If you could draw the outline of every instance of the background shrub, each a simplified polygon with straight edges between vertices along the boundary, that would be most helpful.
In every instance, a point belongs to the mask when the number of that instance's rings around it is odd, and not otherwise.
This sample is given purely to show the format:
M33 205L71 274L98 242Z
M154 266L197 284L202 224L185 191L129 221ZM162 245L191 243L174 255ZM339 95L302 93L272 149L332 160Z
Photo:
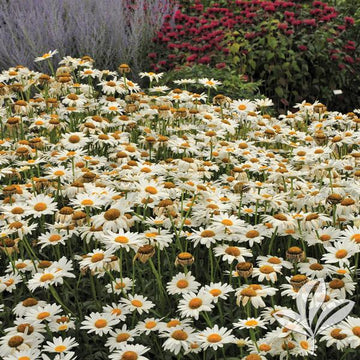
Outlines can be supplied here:
M289 103L294 103L306 99L310 101L319 100L342 111L351 110L357 105L359 94L360 54L357 39L356 24L351 12L345 12L342 16L335 7L320 1L296 1L232 0L213 2L208 6L203 6L206 2L187 0L175 15L175 24L165 23L161 31L154 40L157 48L148 55L153 61L152 67L156 70L166 70L175 68L177 64L192 65L197 63L215 67L223 63L241 74L246 74L252 82L262 80L261 93L273 98L278 108L287 109ZM333 91L339 89L343 91L343 95L335 95Z
M84 0L80 1L64 0L12 0L0 2L0 68L4 69L19 64L41 70L47 65L43 63L34 64L34 58L51 50L58 49L59 53L56 59L66 56L80 57L84 55L89 55L94 58L98 67L114 69L122 62L131 64L135 71L140 71L151 40L156 32L163 24L164 16L169 15L169 20L174 11L172 0Z

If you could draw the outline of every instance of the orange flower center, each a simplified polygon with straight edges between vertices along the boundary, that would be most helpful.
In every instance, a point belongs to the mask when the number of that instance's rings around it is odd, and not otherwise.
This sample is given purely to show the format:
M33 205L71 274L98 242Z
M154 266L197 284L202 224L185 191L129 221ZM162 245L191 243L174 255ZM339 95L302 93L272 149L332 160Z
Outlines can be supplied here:
M49 239L50 242L56 242L60 240L61 238L61 236L57 234L54 234L50 236Z
M75 143L81 142L80 141L80 137L77 135L71 135L68 139L69 142L74 144Z
M195 298L191 299L189 303L189 307L192 309L198 309L202 304L203 303L201 299L199 298Z
M224 219L220 222L224 225L227 226L231 226L233 225L233 221L232 221L229 219Z
M67 347L63 345L59 345L57 346L53 349L57 352L60 352L61 353L67 349Z
M212 289L209 291L212 296L216 297L220 295L221 295L222 291L218 289Z
M121 214L119 210L117 209L109 209L104 213L104 217L107 221L111 221L115 220L120 217Z
M260 272L265 274L269 274L275 271L273 267L269 265L263 265L265 266L261 266L259 269Z
M91 206L95 203L90 199L85 199L80 203L84 206Z
M256 319L252 319L247 321L246 320L245 325L251 327L256 326L258 325L258 321L254 320Z
M98 253L93 255L92 254L91 261L93 263L95 263L100 261L104 259L105 255L102 253Z
M225 251L226 254L236 257L240 255L240 250L236 247L234 247L230 246L226 248Z
M356 243L360 243L360 234L354 234L353 236L352 234L351 240L355 241Z
M51 314L48 312L42 312L38 314L37 317L38 320L42 320L50 316Z
M356 326L352 328L352 331L355 336L360 337L360 326Z
M268 259L268 262L272 264L280 264L281 262L282 261L278 258L276 257L272 257Z
M119 236L115 238L115 242L125 244L129 242L129 241L128 237L124 236Z
M151 186L147 186L146 188L145 186L145 191L150 194L154 195L158 193L158 191L155 187Z
M131 301L131 304L136 307L142 307L143 305L143 303L139 300L134 299L134 300Z
M185 331L181 330L178 330L174 331L171 335L171 337L175 339L176 340L183 341L187 339L188 338L188 334Z
M219 334L213 333L215 334L211 334L207 336L207 341L209 341L211 343L216 343L222 340L222 338Z
M213 237L215 236L215 232L211 230L204 230L200 235L201 237L208 238Z
M138 356L136 352L132 351L127 351L125 352L124 352L121 358L121 360L137 360L138 358Z
M150 321L146 323L145 326L147 329L154 329L152 328L156 327L157 323L154 321Z
M116 338L116 342L120 343L121 342L127 341L130 337L130 334L126 333L122 333L118 334Z
M102 328L106 327L108 323L106 319L98 319L97 321L96 319L94 326L95 324L95 327L99 329Z
M54 275L50 273L46 274L43 274L40 278L41 283L42 282L51 281L53 278L54 280Z
M180 280L176 283L176 286L181 289L187 288L189 285L188 281L186 279L182 279Z
M261 234L257 231L255 230L251 230L247 232L246 235L247 238L254 238L260 235Z
M337 257L335 258L341 259L346 257L348 253L347 250L343 249L341 249L337 251L335 255Z
M34 210L37 211L42 212L40 211L45 211L47 208L47 204L43 202L40 202L34 205Z

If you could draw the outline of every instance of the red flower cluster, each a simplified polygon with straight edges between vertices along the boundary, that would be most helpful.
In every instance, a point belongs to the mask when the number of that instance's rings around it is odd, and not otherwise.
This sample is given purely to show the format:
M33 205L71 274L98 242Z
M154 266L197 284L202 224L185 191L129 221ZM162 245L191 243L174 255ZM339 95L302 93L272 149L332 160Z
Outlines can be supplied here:
M312 31L320 27L327 27L328 23L339 33L344 32L350 26L354 24L354 19L347 17L339 20L339 15L335 8L322 1L314 1L310 9L300 1L289 1L277 0L273 1L257 0L222 0L206 8L202 5L200 0L184 1L172 19L169 15L163 27L154 40L157 51L149 54L149 58L153 60L151 67L156 71L170 69L182 64L210 64L220 68L225 68L230 45L226 39L226 35L235 31L242 31L245 39L250 40L265 36L267 32L266 26L260 25L265 21L269 20L278 21L278 30L288 36L293 36L296 43L296 49L301 52L307 51L307 47L303 43L301 37L304 32ZM348 52L354 50L355 46L347 43L343 50ZM350 63L348 58L342 58L345 62ZM329 58L333 54L329 53Z

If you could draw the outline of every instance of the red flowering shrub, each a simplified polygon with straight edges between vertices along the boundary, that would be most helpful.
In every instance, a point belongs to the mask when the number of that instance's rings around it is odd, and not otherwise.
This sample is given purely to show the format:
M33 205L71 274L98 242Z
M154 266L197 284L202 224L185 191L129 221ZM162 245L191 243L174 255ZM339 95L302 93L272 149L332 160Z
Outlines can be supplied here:
M358 79L360 71L360 54L356 43L349 36L349 29L355 24L352 17L340 15L335 8L322 1L308 1L221 0L206 7L198 0L182 0L179 8L172 23L166 22L154 41L156 45L156 53L151 53L152 68L157 71L176 69L179 65L207 64L212 67L221 68L229 67L249 76L251 81L263 80L261 92L274 99L279 106L306 98L310 101L318 99L331 105L336 100L332 90L342 89L347 106L351 106L351 102L358 94Z

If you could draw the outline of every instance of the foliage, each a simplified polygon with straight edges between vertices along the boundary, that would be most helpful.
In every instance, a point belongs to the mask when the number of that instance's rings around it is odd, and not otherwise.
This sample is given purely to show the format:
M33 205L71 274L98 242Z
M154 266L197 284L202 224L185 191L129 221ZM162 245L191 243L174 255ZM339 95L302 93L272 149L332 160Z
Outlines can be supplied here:
M78 56L87 54L94 58L97 64L102 67L116 68L121 62L129 63L137 70L141 69L144 56L146 54L148 45L155 33L163 25L164 16L172 13L174 8L170 0L104 0L100 1L94 0L75 1L67 0L12 0L0 2L0 45L2 50L0 57L0 68L8 68L16 63L34 68L33 59L41 52L46 52L52 49L58 49L60 57L64 55ZM42 64L36 64L35 68L44 70Z
M222 84L220 92L224 95L233 98L245 98L254 99L255 97L259 98L259 87L261 83L260 81L256 82L249 82L247 77L240 74L234 69L231 69L227 66L218 69L210 66L199 64L190 67L186 66L180 67L166 73L162 82L169 83L172 81L184 78L197 80L201 78L208 78L221 79ZM199 91L203 86L199 82L187 87L188 90L195 91Z
M305 98L311 101L318 100L328 103L331 108L335 104L343 103L339 110L348 110L354 107L359 93L359 81L360 57L356 34L353 30L356 21L350 16L342 15L333 7L321 1L308 2L292 1L269 1L255 0L247 1L235 0L212 2L206 8L199 0L182 2L184 6L175 14L175 26L165 23L161 31L155 39L156 51L149 54L155 70L171 69L177 64L207 64L213 67L220 63L225 63L242 74L247 74L251 81L263 80L261 92L274 99L278 107L287 108L288 103L299 101ZM333 90L342 90L343 94L339 96L334 95Z

